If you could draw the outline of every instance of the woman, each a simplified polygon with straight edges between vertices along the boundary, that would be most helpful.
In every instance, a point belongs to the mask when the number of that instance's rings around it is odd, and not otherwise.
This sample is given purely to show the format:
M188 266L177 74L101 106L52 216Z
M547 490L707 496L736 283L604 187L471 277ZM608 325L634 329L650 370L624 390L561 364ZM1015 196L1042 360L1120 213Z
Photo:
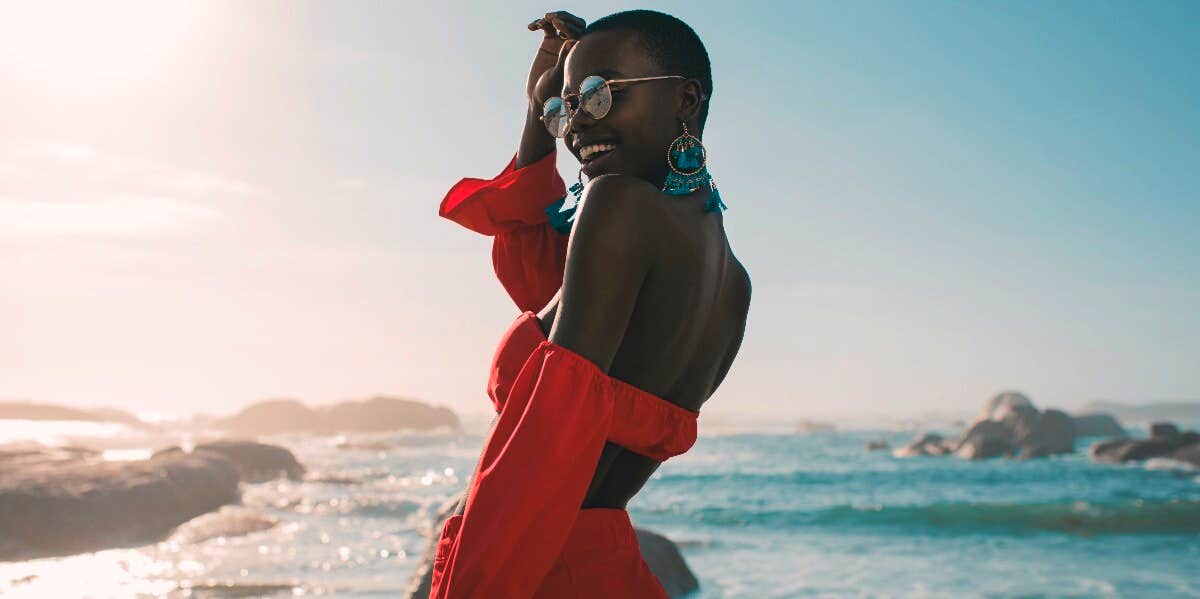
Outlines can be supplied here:
M724 232L720 198L708 174L701 139L712 89L709 63L703 45L686 23L654 11L629 11L608 16L585 27L582 20L565 12L548 13L528 27L545 33L526 82L529 110L517 153L497 178L460 180L442 201L440 215L493 238L493 262L498 276L522 313L504 335L493 359L487 391L499 412L463 502L442 527L433 568L431 598L667 597L643 560L625 507L663 460L686 451L695 442L697 412L727 374L742 341L751 293L749 275L733 255ZM554 167L558 136L579 161L589 183L568 194Z

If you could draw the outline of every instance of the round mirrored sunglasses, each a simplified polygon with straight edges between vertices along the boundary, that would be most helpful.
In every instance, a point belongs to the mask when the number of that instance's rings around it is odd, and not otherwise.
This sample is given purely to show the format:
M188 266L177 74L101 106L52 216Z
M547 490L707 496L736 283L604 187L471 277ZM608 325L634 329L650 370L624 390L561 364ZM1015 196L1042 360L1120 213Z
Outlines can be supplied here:
M548 98L544 103L541 118L550 134L557 138L563 138L568 130L570 119L579 109L593 119L600 119L607 115L612 105L612 84L629 84L662 79L688 79L678 75L668 75L621 79L607 79L598 75L587 76L581 83L579 93Z

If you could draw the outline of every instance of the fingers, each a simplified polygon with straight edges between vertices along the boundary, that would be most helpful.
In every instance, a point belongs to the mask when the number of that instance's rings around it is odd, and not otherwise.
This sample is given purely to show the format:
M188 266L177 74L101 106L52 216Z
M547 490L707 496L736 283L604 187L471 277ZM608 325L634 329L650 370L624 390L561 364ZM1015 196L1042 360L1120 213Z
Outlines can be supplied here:
M579 41L575 39L566 39L563 43L559 51L557 61L554 68L561 70L564 66L567 55L572 47Z
M547 16L552 15L560 20L563 24L575 29L583 30L586 26L586 24L584 20L566 11L557 11L552 13L547 13Z
M528 24L527 28L531 31L542 30L547 37L557 37L563 39L573 39L581 36L585 27L585 22L581 19L564 11L545 13L544 17L535 20Z

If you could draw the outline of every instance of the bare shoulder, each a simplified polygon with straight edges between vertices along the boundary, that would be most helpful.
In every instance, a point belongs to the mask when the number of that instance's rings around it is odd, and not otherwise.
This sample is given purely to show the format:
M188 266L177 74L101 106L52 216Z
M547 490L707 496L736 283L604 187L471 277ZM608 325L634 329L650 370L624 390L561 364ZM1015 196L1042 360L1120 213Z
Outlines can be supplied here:
M593 205L605 204L605 212L620 210L637 210L640 205L658 198L659 191L650 183L642 179L630 175L618 174L605 174L589 181L585 187L581 201L580 212L587 211L587 205L589 198L593 199ZM593 208L593 213L600 210Z
M645 233L653 228L646 221L653 216L654 210L647 210L657 198L658 190L649 182L633 176L620 174L606 174L589 181L585 188L578 208L572 236L587 240L603 238L609 243L618 243L628 246L630 251L646 251L650 247L649 238Z

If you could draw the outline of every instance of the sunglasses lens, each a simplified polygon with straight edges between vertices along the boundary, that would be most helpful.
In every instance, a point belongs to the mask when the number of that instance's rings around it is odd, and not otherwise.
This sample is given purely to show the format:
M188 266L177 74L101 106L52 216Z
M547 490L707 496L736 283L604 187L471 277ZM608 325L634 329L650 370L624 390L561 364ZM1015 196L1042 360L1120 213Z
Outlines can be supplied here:
M566 131L568 119L566 107L561 97L552 97L547 100L543 107L543 120L548 131L555 137L559 138L563 137Z
M595 75L585 78L582 82L580 88L580 104L583 111L594 119L603 118L608 112L612 103L612 96L610 87L602 77Z

